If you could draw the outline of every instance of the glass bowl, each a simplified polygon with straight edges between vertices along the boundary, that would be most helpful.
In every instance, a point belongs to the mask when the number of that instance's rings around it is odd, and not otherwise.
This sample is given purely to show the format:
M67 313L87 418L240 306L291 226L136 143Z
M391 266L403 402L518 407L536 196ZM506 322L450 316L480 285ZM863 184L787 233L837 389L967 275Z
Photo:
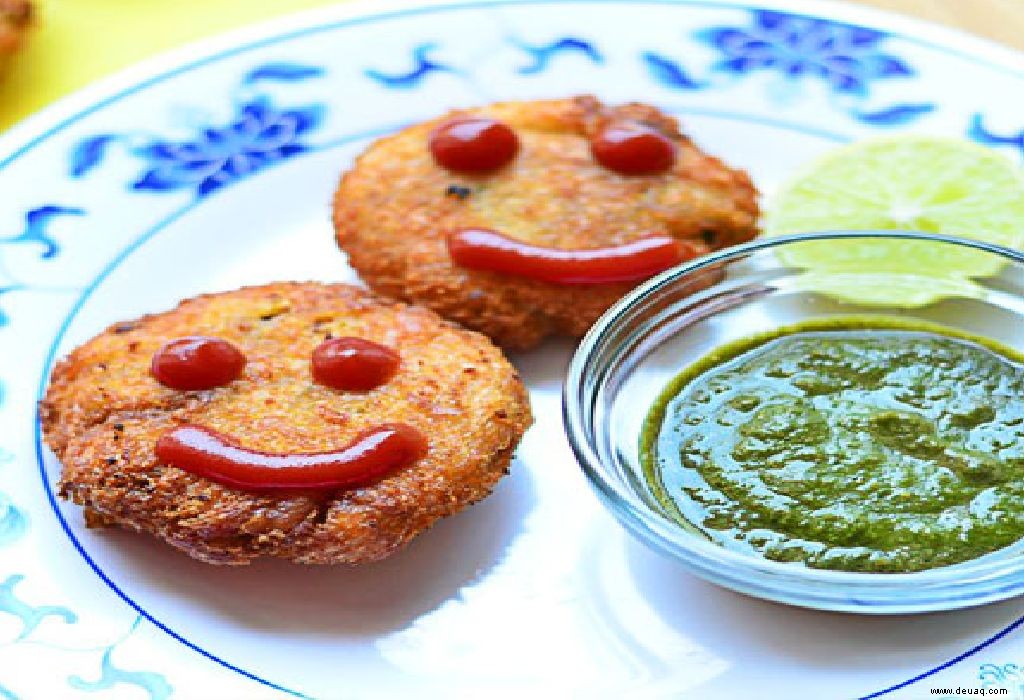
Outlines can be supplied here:
M717 346L785 325L816 318L869 314L932 322L993 339L1024 352L1024 256L1009 249L968 240L919 233L891 232L829 232L764 239L727 249L666 272L635 289L604 314L583 339L569 367L563 398L565 425L575 455L601 500L625 528L645 544L671 557L709 581L748 595L809 608L875 614L895 614L955 609L989 603L1024 593L1024 544L1020 543L965 563L913 573L864 573L812 569L800 563L782 563L721 547L686 529L667 514L647 486L639 459L639 442L645 416L655 399L674 376ZM805 272L785 265L786 252L807 241L835 241L841 239L865 241L883 239L904 247L908 255L971 255L991 274L975 281L974 293L955 294L919 306L867 305L816 291ZM847 282L861 274L865 285L878 285L878 260L852 261L843 272ZM919 281L926 288L932 286L926 276Z

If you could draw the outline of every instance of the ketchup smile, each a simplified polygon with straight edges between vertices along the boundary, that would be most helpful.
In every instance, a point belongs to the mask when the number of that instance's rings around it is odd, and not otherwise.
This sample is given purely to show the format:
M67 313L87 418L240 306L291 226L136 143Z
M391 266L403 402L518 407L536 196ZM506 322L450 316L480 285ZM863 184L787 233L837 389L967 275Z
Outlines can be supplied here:
M481 117L467 117L453 119L438 126L430 135L429 148L436 162L444 168L458 172L481 173L496 170L513 160L519 150L520 144L518 136L510 126L497 120Z
M313 351L311 362L313 378L318 383L339 390L368 391L387 382L396 372L400 363L400 356L392 349L368 340L356 337L340 337L326 340Z
M449 252L455 264L468 268L524 277L557 284L597 284L617 282L631 282L643 280L696 256L697 251L688 244L666 235L651 236L617 246L591 249L559 249L528 244L488 229L466 229L449 234L447 241Z
M244 354L229 342L219 338L200 336L189 336L167 342L154 355L151 362L151 374L161 383L170 388L181 390L204 390L226 385L240 376L247 362Z
M338 450L312 453L278 454L248 449L216 431L196 425L183 425L172 429L159 438L155 448L156 456L165 463L230 487L253 491L308 489L334 489L367 483L408 466L427 455L428 442L419 430L405 424L384 424L359 434L351 443Z
M641 124L629 122L607 124L591 141L591 151L596 161L606 168L624 175L650 175L664 173L673 166L676 156L676 146L671 140L656 130Z

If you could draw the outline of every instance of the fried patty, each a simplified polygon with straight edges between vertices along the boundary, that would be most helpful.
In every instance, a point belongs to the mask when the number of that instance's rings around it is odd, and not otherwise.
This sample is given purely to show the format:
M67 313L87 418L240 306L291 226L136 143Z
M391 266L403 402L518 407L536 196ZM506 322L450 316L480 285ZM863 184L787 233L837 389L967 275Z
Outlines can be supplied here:
M359 563L383 559L439 520L486 496L509 467L512 452L532 420L526 391L513 367L487 338L444 321L431 311L380 298L353 286L310 283L280 283L188 299L173 310L114 325L73 352L55 367L41 411L45 440L63 464L60 495L84 506L90 523L114 524L153 534L194 557L211 563L244 564L261 555L304 563ZM215 429L251 449L279 453L324 451L346 445L365 429L394 421L418 428L429 440L427 457L370 485L335 492L270 495L237 490L161 463L154 454L155 441L169 429L186 422ZM168 340L191 335L218 336L236 345L248 358L242 377L225 386L205 391L177 391L161 385L149 374L151 356ZM362 337L399 351L400 369L387 383L367 393L336 391L311 381L310 354L326 337Z
M648 234L667 234L694 243L702 253L751 239L756 233L757 193L747 175L700 151L679 129L677 121L652 107L638 103L609 108L590 96L562 100L502 103L456 112L376 141L343 177L333 202L336 239L361 277L376 291L430 307L443 316L480 331L509 349L527 349L549 335L581 336L606 309L634 285L629 283L570 286L457 267L451 260L444 240L449 232L467 228L489 228L528 243L556 248L593 248L623 244ZM428 149L429 132L452 116L482 115L503 120L517 132L522 148L513 162L493 173L478 176L457 174L436 165ZM678 145L675 167L661 175L623 176L601 167L590 154L589 138L613 120L639 122L656 129Z
M8 61L20 48L28 31L32 24L33 16L33 6L26 0L0 0L0 69L3 69Z

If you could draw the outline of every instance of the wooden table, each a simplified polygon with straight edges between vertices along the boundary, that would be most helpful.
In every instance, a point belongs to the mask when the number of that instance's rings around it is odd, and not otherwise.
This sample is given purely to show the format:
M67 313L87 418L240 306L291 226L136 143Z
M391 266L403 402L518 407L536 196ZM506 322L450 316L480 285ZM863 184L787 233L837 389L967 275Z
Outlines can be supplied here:
M995 40L1018 49L1024 50L1024 0L856 0L863 4L918 17L958 28L974 34Z

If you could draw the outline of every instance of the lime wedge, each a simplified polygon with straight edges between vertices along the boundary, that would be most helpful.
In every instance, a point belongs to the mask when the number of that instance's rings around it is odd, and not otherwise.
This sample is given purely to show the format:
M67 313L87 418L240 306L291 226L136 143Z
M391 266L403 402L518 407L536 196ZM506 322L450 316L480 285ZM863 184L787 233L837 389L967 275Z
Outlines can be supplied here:
M789 182L771 203L764 227L767 236L828 230L913 230L970 238L1014 248L1024 244L1024 170L998 152L964 140L926 136L901 136L855 143L825 155ZM978 296L981 290L970 279L993 275L1001 269L1004 259L989 253L922 241L858 239L808 242L787 247L778 253L784 264L809 271L800 284L845 301L870 305L923 306L951 296Z

